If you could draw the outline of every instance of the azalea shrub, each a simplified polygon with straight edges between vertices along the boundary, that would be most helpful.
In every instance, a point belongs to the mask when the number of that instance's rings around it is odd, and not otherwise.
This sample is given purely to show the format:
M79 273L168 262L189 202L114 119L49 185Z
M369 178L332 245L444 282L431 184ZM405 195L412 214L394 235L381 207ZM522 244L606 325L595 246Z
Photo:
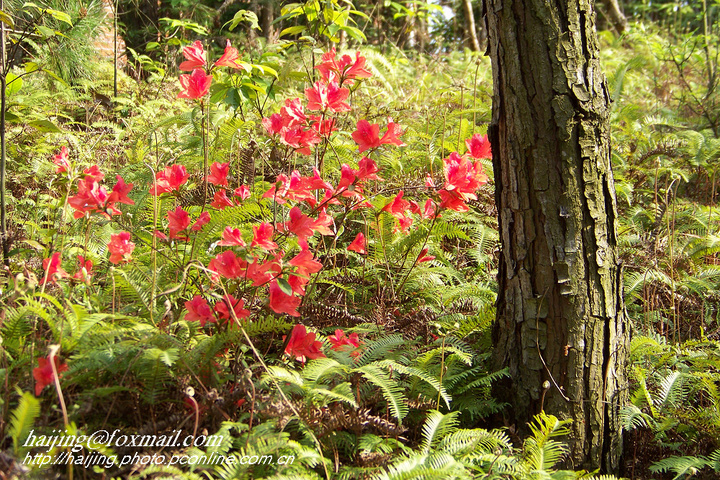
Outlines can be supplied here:
M269 65L246 63L228 40L223 55L212 63L200 40L185 47L177 96L185 101L196 140L166 156L114 175L90 159L74 157L65 145L49 159L61 189L56 200L68 229L60 228L43 255L39 292L26 291L13 308L13 322L39 315L46 325L32 327L49 335L36 342L35 395L51 396L45 386L59 384L73 398L91 378L98 392L126 372L120 386L139 393L136 407L195 417L195 424L217 429L217 412L253 427L268 421L281 430L289 415L306 425L329 449L342 440L342 432L395 435L403 431L412 405L451 409L453 388L460 397L471 393L462 387L463 374L483 378L488 374L480 358L458 337L457 314L483 309L466 296L473 273L462 273L461 263L471 270L480 267L475 259L455 260L459 245L473 245L473 239L459 225L488 179L483 166L491 154L486 135L474 134L466 139L464 151L441 155L442 172L435 171L431 162L417 174L420 184L404 185L383 173L383 159L406 146L408 127L390 118L365 117L353 104L372 75L361 52L341 56L333 49L322 54L308 73L302 95L290 95L292 88L276 89L264 77L278 74ZM247 174L247 158L273 159L272 168ZM247 155L243 160L223 146L229 130ZM62 360L54 356L54 367L44 355L45 345L60 344ZM346 407L355 410L354 423L342 419ZM337 421L339 431L330 436L327 424ZM486 394L485 414L496 407ZM31 388L31 379L18 379L18 386ZM273 407L279 393L285 399L281 408ZM109 416L114 406L97 407ZM68 230L82 233L69 239ZM70 320L58 323L53 314ZM115 177L112 189L106 178Z

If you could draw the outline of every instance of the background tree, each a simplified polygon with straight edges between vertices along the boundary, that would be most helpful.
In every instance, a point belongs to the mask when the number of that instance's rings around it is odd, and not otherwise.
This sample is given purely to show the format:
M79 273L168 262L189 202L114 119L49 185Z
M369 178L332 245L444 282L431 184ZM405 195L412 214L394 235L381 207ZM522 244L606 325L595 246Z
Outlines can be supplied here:
M497 319L494 334L496 364L509 367L510 379L498 391L512 406L510 417L520 429L541 410L573 421L568 439L571 449L568 461L573 467L616 471L622 449L617 417L625 395L625 368L628 334L621 289L621 272L617 255L615 190L610 165L609 110L610 98L600 63L592 1L566 0L562 2L513 0L487 0L486 7L494 87L491 133L502 249L498 277Z

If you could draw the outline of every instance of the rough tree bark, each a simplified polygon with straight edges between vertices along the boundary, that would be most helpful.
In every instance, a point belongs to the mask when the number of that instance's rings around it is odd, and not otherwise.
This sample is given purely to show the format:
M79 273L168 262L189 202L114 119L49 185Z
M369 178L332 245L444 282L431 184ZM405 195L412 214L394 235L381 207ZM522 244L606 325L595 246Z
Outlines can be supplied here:
M497 321L493 331L496 365L509 368L511 379L498 387L498 394L512 406L508 419L521 430L540 411L573 420L568 441L571 451L566 463L571 467L617 472L622 448L617 415L626 395L625 369L628 333L622 298L621 273L617 252L615 192L610 164L609 115L610 96L600 66L592 0L485 0L490 55L492 60L494 90L491 135L502 250L498 276Z

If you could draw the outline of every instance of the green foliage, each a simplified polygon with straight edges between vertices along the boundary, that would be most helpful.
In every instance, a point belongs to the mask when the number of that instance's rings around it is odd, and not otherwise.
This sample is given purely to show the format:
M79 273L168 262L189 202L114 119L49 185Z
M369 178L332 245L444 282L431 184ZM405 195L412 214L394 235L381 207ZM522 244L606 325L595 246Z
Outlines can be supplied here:
M40 404L38 400L28 392L24 392L20 398L18 405L11 414L9 431L9 435L12 439L14 456L21 457L23 452L22 444L24 444L27 437L30 433L36 421L40 414Z

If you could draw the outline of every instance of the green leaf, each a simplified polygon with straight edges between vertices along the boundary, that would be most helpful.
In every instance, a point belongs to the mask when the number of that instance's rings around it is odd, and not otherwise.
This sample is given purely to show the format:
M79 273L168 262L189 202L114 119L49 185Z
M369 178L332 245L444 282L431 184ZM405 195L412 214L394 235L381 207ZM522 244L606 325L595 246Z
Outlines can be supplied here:
M55 80L59 82L63 85L67 86L67 83L53 71L47 69L43 69L44 72Z
M228 29L231 31L235 28L242 22L246 22L250 23L250 27L253 29L261 30L258 21L257 15L253 12L245 10L239 10L235 15L232 20L226 23L225 25L229 25Z
M56 31L50 28L46 27L42 25L37 25L36 28L39 34L40 35L44 38L50 38L55 36L56 35Z
M340 29L346 32L346 33L354 39L359 42L365 42L367 39L365 35L362 31L357 28L349 26L345 26Z
M20 122L21 118L17 115L11 112L6 112L5 114L5 118L7 122L10 122L15 123Z
M22 78L16 75L11 72L8 72L6 78L6 95L10 96L18 92L21 88L23 84Z
M9 28L13 29L14 27L14 23L11 16L5 12L4 11L0 11L0 22L5 23Z
M302 25L297 25L299 26L295 26L289 27L281 31L279 36L282 37L286 35L291 35L298 34L302 32L306 29L306 26Z
M182 28L187 29L196 33L203 36L207 36L208 32L207 28L197 23L187 20L172 19L167 17L163 17L158 20L168 24L169 29Z
M54 18L57 20L65 23L72 27L73 25L70 17L67 13L52 9L46 9L45 12L49 14Z
M160 44L157 42L148 42L146 45L146 51L153 51L159 48Z
M29 125L35 128L39 131L45 133L62 133L63 131L53 123L51 121L44 119L40 120L37 120L29 122Z
M33 73L40 70L40 66L35 62L29 61L24 64L25 69L26 73Z
M292 288L288 282L288 281L283 278L278 278L278 285L283 293L284 293L289 296L291 296L293 292L292 293Z

